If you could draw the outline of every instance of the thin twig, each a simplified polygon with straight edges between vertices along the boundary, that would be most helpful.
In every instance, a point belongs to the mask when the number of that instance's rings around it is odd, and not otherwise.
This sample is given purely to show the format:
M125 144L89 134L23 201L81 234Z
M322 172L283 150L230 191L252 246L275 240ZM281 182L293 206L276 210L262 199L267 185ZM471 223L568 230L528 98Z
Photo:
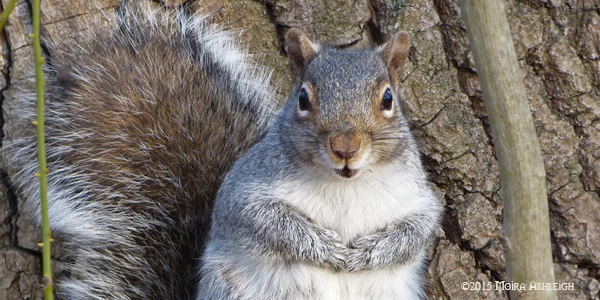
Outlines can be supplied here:
M512 300L558 300L556 289L529 289L531 282L550 284L555 282L553 265L546 181L546 175L543 158L523 80L504 7L504 1L492 0L461 0L462 15L465 21L469 40L469 46L472 51L492 131L498 162L502 186L503 212L504 216L501 240L505 253L508 280L513 283L526 286L526 292L519 289L507 289Z
M51 241L48 216L47 187L47 176L48 170L46 164L45 145L44 122L44 97L45 83L43 71L43 66L45 61L42 55L40 36L40 0L33 0L33 35L32 33L34 52L36 76L37 110L37 121L35 122L37 129L37 140L39 168L40 190L42 221L42 245L43 277L42 282L44 289L44 298L47 300L53 300L53 288L51 264L50 245Z
M11 0L8 4L6 8L2 11L2 13L0 16L0 31L2 30L4 26L7 21L10 14L16 5L16 4L18 0Z

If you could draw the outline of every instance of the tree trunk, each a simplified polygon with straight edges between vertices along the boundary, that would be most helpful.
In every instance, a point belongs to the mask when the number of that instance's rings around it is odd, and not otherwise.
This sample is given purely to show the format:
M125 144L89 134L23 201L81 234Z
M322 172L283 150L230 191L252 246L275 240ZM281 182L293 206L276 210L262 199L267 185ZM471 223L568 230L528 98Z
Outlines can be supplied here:
M467 35L457 0L242 0L163 1L159 3L144 0L148 5L172 7L185 1L190 12L216 12L213 21L238 30L240 40L268 65L275 69L274 80L283 98L289 89L292 80L283 51L282 40L285 29L298 26L312 38L343 46L360 47L382 42L400 29L411 33L412 46L403 77L404 109L422 149L424 162L443 202L447 206L442 232L430 251L431 262L427 271L429 299L509 299L504 285L495 283L508 280L499 232L502 226L503 208L499 169L489 119L484 107L478 75L467 41ZM600 299L600 82L600 3L596 0L503 0L524 84L540 144L546 171L554 272L558 283L569 284L557 292L558 298L567 300ZM0 299L41 299L39 252L40 231L26 214L20 212L18 194L10 185L10 178L0 171ZM33 71L33 63L27 35L31 29L29 1L20 1L0 37L0 86L4 115L3 134L11 135L11 115L15 85ZM87 29L78 22L114 18L118 0L43 0L42 5L42 36L66 51L78 52L72 41L85 42ZM61 253L54 253L54 269L60 274ZM92 26L97 30L112 30L98 20ZM50 50L50 59L61 54Z

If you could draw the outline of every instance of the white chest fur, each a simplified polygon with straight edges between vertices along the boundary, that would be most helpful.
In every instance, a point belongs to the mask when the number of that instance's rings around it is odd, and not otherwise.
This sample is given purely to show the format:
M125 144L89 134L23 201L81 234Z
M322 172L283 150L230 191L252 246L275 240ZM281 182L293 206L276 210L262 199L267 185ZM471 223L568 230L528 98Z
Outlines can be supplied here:
M335 231L340 234L343 243L347 243L353 239L374 233L388 225L397 222L407 215L427 209L435 199L425 183L424 177L418 177L422 172L419 168L398 170L393 164L385 167L366 171L353 180L324 178L320 176L301 176L275 189L277 197L300 211L321 227ZM382 299L408 300L418 299L422 296L420 268L422 263L418 261L412 263L374 270L355 272L337 272L331 269L315 266L311 264L302 264L290 267L293 280L310 282L319 299L343 299L347 300Z
M239 290L243 290L244 297L239 298L244 300L259 299L288 300L418 300L423 296L421 285L420 262L380 269L354 272L336 271L330 268L317 266L310 263L300 263L290 264L264 257L237 255L216 255L213 262L226 266L234 265L238 268L236 272L242 280L236 281Z
M258 256L244 248L238 248L236 240L224 240L219 244L209 243L206 252L204 266L216 270L213 274L222 274L235 284L237 290L243 291L244 299L333 300L416 300L422 296L420 271L422 262L418 259L409 263L370 270L349 272L345 271L337 271L330 267L317 265L311 262L292 262L277 256ZM338 232L345 244L356 238L372 234L385 227L401 220L404 216L429 209L435 199L427 187L422 171L416 167L400 169L391 165L386 167L369 170L352 180L345 180L341 178L324 178L320 175L287 176L285 181L274 181L267 183L271 195L296 209L320 226ZM229 270L227 266L235 266L235 271Z
M434 199L430 191L425 185L423 178L415 178L415 174L421 174L420 170L399 170L391 165L373 171L367 170L357 178L350 180L339 178L330 178L324 179L319 176L302 176L277 188L276 192L277 196L288 204L296 208L321 227L338 232L345 243L359 237L373 233L399 220L404 216L421 210L430 206Z

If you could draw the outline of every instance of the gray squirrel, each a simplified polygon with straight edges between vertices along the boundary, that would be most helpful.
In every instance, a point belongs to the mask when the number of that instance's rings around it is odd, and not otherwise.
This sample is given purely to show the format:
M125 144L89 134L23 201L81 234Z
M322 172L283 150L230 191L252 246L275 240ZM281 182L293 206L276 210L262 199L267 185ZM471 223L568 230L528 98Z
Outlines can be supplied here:
M264 139L245 153L234 165L221 186L215 202L209 238L203 260L198 299L361 299L398 300L421 299L425 297L421 287L423 261L430 241L437 229L441 206L428 186L415 143L399 107L400 75L409 50L409 39L406 33L397 34L386 44L375 50L345 51L313 43L299 30L291 29L286 36L287 50L291 66L297 79L288 101L276 118Z
M65 254L64 271L55 283L58 299L422 299L423 262L441 213L441 205L429 188L414 139L401 112L400 76L409 48L408 34L400 33L382 47L370 50L341 50L311 42L300 30L290 29L286 36L287 50L296 82L287 104L278 113L276 97L269 86L269 71L254 65L227 32L208 23L204 17L188 16L180 11L172 13L151 12L132 5L122 5L116 31L108 37L97 34L89 44L81 45L87 55L54 60L47 74L46 139L49 171L49 198L50 222L56 246ZM3 158L10 162L9 174L25 200L23 208L35 217L39 216L35 138L31 134L33 94L25 89L14 101L21 102L12 114L19 129L5 139Z

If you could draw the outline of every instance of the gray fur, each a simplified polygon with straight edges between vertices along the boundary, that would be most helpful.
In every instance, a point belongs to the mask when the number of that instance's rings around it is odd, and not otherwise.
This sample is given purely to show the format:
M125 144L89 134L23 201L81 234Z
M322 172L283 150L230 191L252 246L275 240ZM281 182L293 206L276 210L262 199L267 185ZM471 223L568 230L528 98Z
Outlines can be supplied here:
M421 285L423 262L430 242L438 225L441 207L428 186L415 143L400 109L394 109L392 117L380 117L372 101L376 101L378 83L393 80L379 50L345 51L316 46L308 51L310 61L296 84L288 102L279 114L266 137L241 157L228 174L218 193L213 213L211 230L203 261L198 299L399 299L403 300L425 298ZM363 170L359 176L349 179L338 176L327 153L327 137L340 132L354 132L365 137L362 143L369 143L367 162L357 163ZM301 86L311 85L312 111L297 113ZM397 82L390 82L396 105L401 104ZM297 53L293 53L296 67L301 69L304 63ZM291 49L300 51L312 45L300 38L301 45Z

